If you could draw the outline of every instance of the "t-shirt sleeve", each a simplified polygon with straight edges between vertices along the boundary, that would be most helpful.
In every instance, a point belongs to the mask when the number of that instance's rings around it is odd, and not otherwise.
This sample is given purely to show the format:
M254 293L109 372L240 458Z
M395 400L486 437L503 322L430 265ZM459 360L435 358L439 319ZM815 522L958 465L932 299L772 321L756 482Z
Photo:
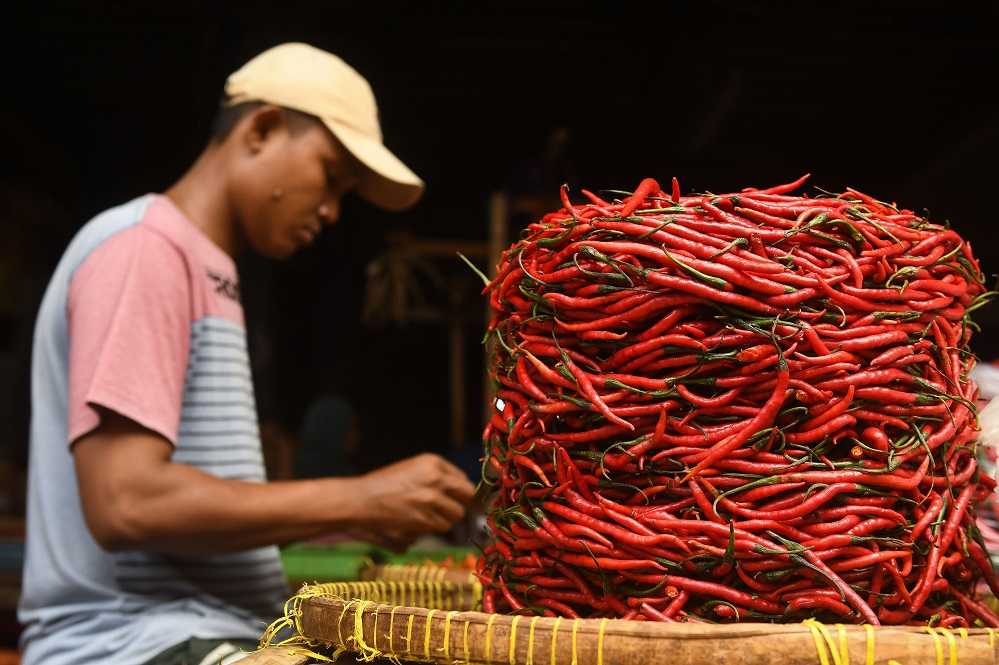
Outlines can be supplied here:
M100 424L100 407L112 410L160 434L176 445L188 357L192 316L191 288L187 264L179 250L164 237L138 226L116 234L95 250L73 274L68 297L69 355L69 444L93 430Z

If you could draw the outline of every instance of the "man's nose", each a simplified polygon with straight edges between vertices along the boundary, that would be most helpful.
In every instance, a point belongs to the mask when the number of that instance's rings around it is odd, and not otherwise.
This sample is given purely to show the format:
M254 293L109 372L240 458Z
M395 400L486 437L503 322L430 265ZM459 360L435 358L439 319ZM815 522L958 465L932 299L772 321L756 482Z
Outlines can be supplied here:
M318 215L322 223L332 225L338 221L340 213L340 201L338 197L328 197L320 206L318 210Z

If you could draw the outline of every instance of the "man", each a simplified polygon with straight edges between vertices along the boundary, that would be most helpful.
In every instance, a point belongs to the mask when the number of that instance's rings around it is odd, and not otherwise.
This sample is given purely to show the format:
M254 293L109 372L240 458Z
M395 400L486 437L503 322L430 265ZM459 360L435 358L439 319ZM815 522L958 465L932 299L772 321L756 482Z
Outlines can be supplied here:
M284 44L257 56L227 80L225 102L211 141L186 174L162 195L146 195L95 217L73 239L50 282L39 313L34 337L27 549L20 617L26 626L22 642L24 664L215 662L259 634L288 594L275 545L335 531L350 531L379 542L402 544L422 533L446 531L461 517L474 489L460 471L437 456L420 455L363 476L265 483L234 256L247 249L274 258L288 257L337 220L341 198L351 190L382 208L400 210L417 202L424 184L382 145L375 100L366 80L337 57L303 44Z

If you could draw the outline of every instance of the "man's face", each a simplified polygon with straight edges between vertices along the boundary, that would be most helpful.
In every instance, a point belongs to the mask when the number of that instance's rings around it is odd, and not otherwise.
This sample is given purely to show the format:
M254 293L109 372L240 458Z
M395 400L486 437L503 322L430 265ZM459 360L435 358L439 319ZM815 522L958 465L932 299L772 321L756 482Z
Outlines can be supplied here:
M305 120L302 126L289 125L286 120L272 126L251 127L244 139L245 157L240 159L230 192L243 241L256 252L270 258L285 258L314 241L325 224L334 224L338 219L342 197L358 185L362 167L321 123Z

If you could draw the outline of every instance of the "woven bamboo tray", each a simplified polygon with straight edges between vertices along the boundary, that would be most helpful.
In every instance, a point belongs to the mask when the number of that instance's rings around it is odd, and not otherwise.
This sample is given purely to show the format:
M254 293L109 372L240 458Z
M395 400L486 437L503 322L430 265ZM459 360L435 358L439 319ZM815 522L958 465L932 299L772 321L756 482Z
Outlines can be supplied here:
M392 564L376 565L365 566L359 573L360 581L434 582L449 582L472 585L477 584L477 579L472 571L453 569L431 564Z
M342 662L383 658L406 662L526 665L650 665L654 663L697 665L779 663L783 665L849 665L991 665L997 662L996 631L985 629L949 631L944 629L827 625L812 621L801 624L731 624L723 625L677 624L611 620L576 620L490 614L474 611L481 599L481 587L476 583L377 580L373 581L305 586L289 601L284 627L294 626L295 636L282 645L291 649L263 649L246 663L273 665L338 659ZM265 644L273 640L274 630L264 637Z

